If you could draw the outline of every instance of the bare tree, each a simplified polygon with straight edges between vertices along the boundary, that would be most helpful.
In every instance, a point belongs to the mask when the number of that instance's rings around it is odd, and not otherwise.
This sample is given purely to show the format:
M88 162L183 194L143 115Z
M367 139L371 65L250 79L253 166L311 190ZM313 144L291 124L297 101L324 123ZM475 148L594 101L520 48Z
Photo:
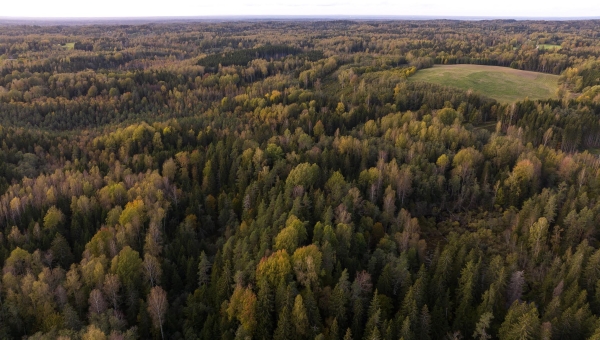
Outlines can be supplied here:
M548 142L552 137L553 135L553 130L551 126L544 134L543 137L543 145L546 146Z
M149 254L145 254L143 263L143 267L144 273L147 279L150 283L152 287L153 287L160 283L160 278L162 274L162 270L159 262L157 258Z
M507 306L510 306L515 300L520 300L523 290L523 285L525 284L524 271L516 271L512 274L508 289L508 297Z
M93 289L91 292L88 300L89 304L89 308L91 313L99 314L105 311L107 307L106 302L102 293L99 289Z
M104 293L108 298L111 304L115 312L118 308L119 302L119 292L121 284L119 279L116 274L106 274L103 289Z
M400 171L396 184L398 198L401 200L401 206L403 206L405 197L410 194L412 190L412 186L413 176L411 170L407 167L403 167Z
M147 308L153 321L154 327L160 328L161 334L162 339L164 339L163 326L164 320L164 316L168 307L167 294L160 286L157 286L152 288L148 297L148 306Z

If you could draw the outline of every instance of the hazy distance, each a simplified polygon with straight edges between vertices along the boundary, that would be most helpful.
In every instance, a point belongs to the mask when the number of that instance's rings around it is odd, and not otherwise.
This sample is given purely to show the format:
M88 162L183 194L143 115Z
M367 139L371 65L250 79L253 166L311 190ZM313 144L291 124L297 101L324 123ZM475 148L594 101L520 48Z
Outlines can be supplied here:
M172 0L168 1L148 0L144 1L138 0L105 0L101 2L84 2L77 0L29 0L26 6L17 1L6 1L0 10L0 18L6 19L25 18L177 18L185 17L191 19L229 19L233 16L241 19L264 18L312 18L316 17L329 18L336 17L354 19L366 18L375 19L434 19L438 18L461 19L486 19L501 18L530 19L536 18L551 19L565 19L600 18L600 6L593 0L570 2L559 0L533 1L507 0L500 3L475 0L458 0L454 1L440 0L411 1L375 0L371 1L357 0L305 0L298 2L278 0L264 0L260 1L248 0L211 1L203 0Z

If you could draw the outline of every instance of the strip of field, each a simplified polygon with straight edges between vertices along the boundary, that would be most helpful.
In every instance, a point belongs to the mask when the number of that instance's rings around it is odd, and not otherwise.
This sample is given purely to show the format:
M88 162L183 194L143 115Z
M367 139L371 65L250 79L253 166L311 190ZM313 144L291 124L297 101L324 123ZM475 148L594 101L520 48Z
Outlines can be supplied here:
M65 43L64 45L61 45L59 46L66 50L73 50L74 48L75 43L73 42L69 43Z
M409 78L409 81L429 82L474 91L503 103L510 103L528 98L532 99L544 99L556 97L557 84L559 76L555 75L520 70L504 67L461 64L463 65L437 65L432 68L420 70L416 74Z
M561 49L562 48L561 45L549 44L540 44L536 47L541 50L555 50L557 51Z

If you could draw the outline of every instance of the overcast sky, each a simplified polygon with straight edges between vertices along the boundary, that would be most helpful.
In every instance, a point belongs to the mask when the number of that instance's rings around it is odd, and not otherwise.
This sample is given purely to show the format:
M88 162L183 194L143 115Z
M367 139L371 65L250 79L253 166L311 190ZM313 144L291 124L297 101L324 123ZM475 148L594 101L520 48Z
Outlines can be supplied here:
M276 15L329 16L342 15L365 16L390 15L399 16L429 16L442 17L465 16L510 17L600 17L600 5L597 0L578 0L574 1L556 0L504 0L500 1L480 0L369 0L214 0L106 0L94 1L72 0L31 0L25 1L1 0L0 17L102 17L215 16L234 15L239 16Z

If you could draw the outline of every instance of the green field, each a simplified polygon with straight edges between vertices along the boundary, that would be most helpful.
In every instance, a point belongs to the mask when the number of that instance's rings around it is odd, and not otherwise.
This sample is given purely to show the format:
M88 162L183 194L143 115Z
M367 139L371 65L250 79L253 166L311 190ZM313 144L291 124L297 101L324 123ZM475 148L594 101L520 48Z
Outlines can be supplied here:
M432 68L420 70L414 76L410 77L409 81L429 82L462 89L471 90L504 103L510 103L528 98L535 99L555 98L559 76L534 72L517 70L510 68L493 66L471 65L437 65Z
M71 43L67 43L63 45L61 45L59 46L66 50L73 50L74 48L75 43L73 42Z
M561 45L547 44L540 44L536 47L541 50L559 50L562 48Z

